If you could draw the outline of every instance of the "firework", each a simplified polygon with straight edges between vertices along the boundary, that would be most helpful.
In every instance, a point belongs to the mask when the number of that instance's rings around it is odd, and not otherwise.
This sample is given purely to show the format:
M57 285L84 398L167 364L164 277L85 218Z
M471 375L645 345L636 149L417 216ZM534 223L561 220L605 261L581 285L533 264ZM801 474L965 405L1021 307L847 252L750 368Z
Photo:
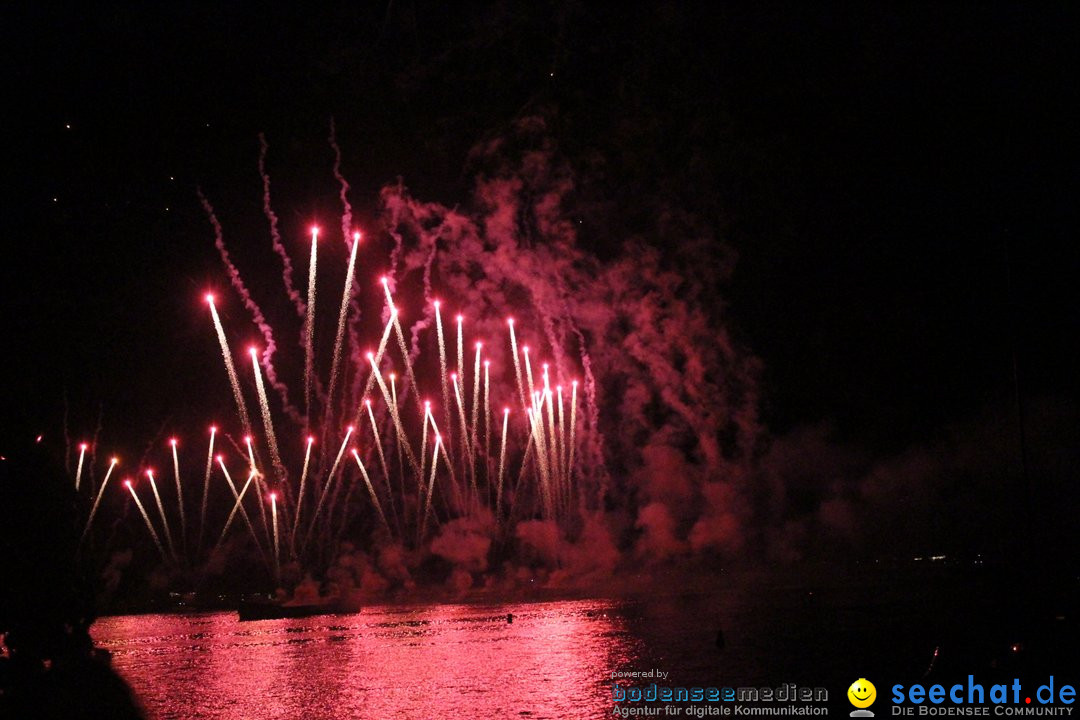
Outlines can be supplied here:
M164 507L159 493L156 484L152 470L147 470L146 474L149 480L151 487L163 526L167 544L171 555L174 560L178 559Z
M324 421L324 427L328 428L330 424L341 359L341 351L352 288L357 252L360 242L361 234L357 231L353 236L353 241L348 264L340 308L332 358L331 372Z
M276 500L277 496L276 492L271 492L269 497L271 502L272 510L273 534L273 545L274 567L275 579L280 577L280 559L279 540L277 504Z
M265 562L266 558L266 554L262 547L257 534L247 512L242 504L242 498L238 492L225 464L222 456L218 455L216 459L236 502L236 506L240 513L251 535L252 539L259 551ZM248 483L252 482L257 476L257 471L252 467L249 472Z
M518 349L514 327L515 323L514 318L512 317L507 319L511 344L511 351L515 372L515 377L521 405L523 406L526 404L524 388L522 378L521 364L518 357Z
M572 389L570 419L570 437L568 458L567 465L568 483L573 484L574 453L576 445L575 438L577 399L577 391L578 383L576 379L572 383Z
M564 388L562 348L518 346L519 327L512 316L506 319L507 337L465 337L464 313L454 313L456 362L451 368L443 322L444 300L431 300L432 278L425 275L424 296L433 309L411 327L412 349L406 344L401 312L394 302L399 279L392 271L380 278L384 314L377 348L362 354L349 316L359 297L360 233L352 236L324 394L315 365L316 288L319 229L312 228L306 305L295 291L287 294L303 320L299 344L303 350L304 417L292 416L282 393L282 405L272 404L264 383L271 379L267 353L250 346L252 376L238 376L214 295L205 296L233 397L242 441L221 430L249 466L245 484L238 490L222 455L214 455L219 426L212 426L205 467L195 558L188 555L183 473L177 439L170 440L176 491L176 508L168 507L158 492L152 470L147 472L168 551L146 521L164 557L181 566L195 568L210 519L209 504L215 495L211 483L216 463L228 489L230 511L210 554L218 552L238 515L275 580L281 575L283 552L302 567L318 570L318 563L333 556L344 534L377 530L379 539L422 551L451 519L493 516L500 541L513 542L514 521L544 518L565 529L574 510L577 382L567 398ZM259 434L255 433L244 397L255 391L262 421ZM503 373L491 363L496 342L508 342L512 362L503 363ZM469 307L470 331L487 327L488 313ZM169 514L179 518L180 544L174 546ZM474 348L470 374L464 363L466 341ZM441 410L431 401L423 382L443 399ZM510 406L515 391L523 411L511 417ZM242 284L230 263L229 272L237 291ZM289 442L293 432L303 432L306 442ZM264 475L260 458L269 457L270 474ZM91 511L91 521L104 489L104 481ZM492 406L503 408L500 428ZM283 405L290 417L274 419ZM341 438L337 453L332 455L333 438ZM438 353L437 368L425 353ZM273 249L280 254L284 247L277 237ZM269 336L260 314L255 323ZM424 335L434 315L434 333ZM542 362L551 351L557 363ZM311 427L314 418L321 418L322 427ZM342 462L347 451L355 462ZM319 435L326 439L315 449Z
M483 456L485 460L484 469L484 475L485 479L488 483L488 488L490 493L491 463L490 440L490 361L485 360L484 365L483 415Z
M131 479L124 480L124 486L128 489L142 516L146 526L161 556L163 561L168 562L169 560L159 538L141 501L135 491Z
M502 497L503 482L506 456L506 444L508 423L510 411L508 407L504 409L498 468L498 475L496 493L496 517L501 517Z
M390 500L391 507L391 511L400 530L400 521L397 515L394 499L394 494L390 479L390 474L383 449L381 435L380 437L371 402L368 398L365 402L374 440L374 445L387 488L387 493ZM404 493L403 485L400 492Z
M210 426L210 434L209 447L205 466L202 497L200 508L200 524L197 548L201 550L206 521L209 493L209 483L213 464L214 450L214 444L217 431L217 426Z
M425 534L427 520L431 512L431 501L434 490L434 486L437 469L437 462L439 455L439 451L441 444L441 436L436 435L435 444L433 454L431 474L428 486L424 512L419 531L417 542L421 542Z
M304 391L305 395L305 413L309 428L311 413L312 401L311 396L314 371L314 321L316 294L316 275L317 261L318 227L311 227L311 251L309 264L308 291L303 339L304 343L305 359Z
M393 533L387 521L376 493L366 469L358 454L357 450L353 448L352 454L356 462L370 495L373 505L376 509L382 524L388 533Z
M290 537L290 552L294 557L296 553L295 546L295 539L301 514L302 503L305 496L305 492L306 482L310 466L311 454L311 450L314 443L314 436L309 436L307 441L296 506L294 514L294 520L292 530Z
M228 531L231 526L237 512L245 512L242 503L243 499L255 476L255 472L251 471L242 489L236 496L235 501L217 542L211 552L211 556L216 554L224 540ZM250 520L248 524L250 528ZM252 533L254 537L253 529Z
M433 304L435 312L440 368L440 382L443 402L444 418L447 425L447 431L449 434L450 420L450 408L448 374L445 342L440 310L441 304L440 300L435 300Z
M76 492L79 490L85 456L88 445L87 443L81 443L79 447L80 451L74 483Z
M306 536L302 548L306 550L312 534L318 522L319 516L333 482L342 457L344 454L350 438L354 430L353 426L349 426L333 464L329 472L325 481Z
M469 464L462 467L463 474L467 474L472 484L472 488L475 492L476 488L475 467L473 461L472 454L469 450L469 432L464 407L462 400L462 392L458 384L458 375L452 372L451 377L458 411L461 428L460 452ZM462 377L462 385L464 380Z
M245 433L251 435L251 426L246 403L243 397L231 352L228 345L224 330L215 306L215 298L213 294L207 294L205 298L209 306L233 393L239 416Z
M249 351L252 361L254 374L263 422L263 426L273 465L279 481L284 479L284 466L282 462L262 375L256 348L252 347ZM250 451L251 445L249 435L247 442ZM252 457L252 467L255 463Z
M119 462L119 458L113 457L110 462L102 483L99 488L80 539L80 545L81 545L89 531L107 485L113 471Z
M187 530L185 510L181 481L180 468L177 447L177 441L174 437L170 441L177 494L177 502L181 524L181 544L185 557L187 554Z
M252 436L249 434L244 437L244 441L247 451L250 469L256 471L255 482L256 489L259 494L263 494L265 491L261 475L256 470L257 464L254 452L253 441ZM269 543L269 532L264 503L258 503L260 517L263 529Z
M471 420L471 430L469 439L470 445L469 455L474 453L478 443L477 435L478 431L478 420L480 389L481 385L480 380L480 370L481 362L482 342L475 343L475 358L474 363L473 386ZM464 377L462 381L464 383Z

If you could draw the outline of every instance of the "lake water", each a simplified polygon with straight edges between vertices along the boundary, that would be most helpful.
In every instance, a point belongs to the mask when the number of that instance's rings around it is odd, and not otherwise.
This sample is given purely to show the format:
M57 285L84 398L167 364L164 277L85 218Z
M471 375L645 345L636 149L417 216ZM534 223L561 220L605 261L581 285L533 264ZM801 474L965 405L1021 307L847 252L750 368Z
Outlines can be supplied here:
M940 598L922 593L919 583L894 586L817 588L801 586L742 587L716 593L498 604L444 604L365 607L360 614L240 623L234 612L110 617L98 619L91 631L97 644L113 652L113 665L129 682L152 718L247 720L255 718L299 718L337 720L348 718L569 718L612 717L612 673L663 671L666 685L711 687L776 686L786 683L829 689L831 715L848 714L844 694L848 685L860 676L910 682L924 676L942 629ZM716 643L719 629L724 629L723 648Z
M98 645L113 651L113 666L128 680L151 717L247 720L254 718L356 718L513 717L554 718L600 716L610 709L610 670L630 665L641 652L641 641L627 632L615 604L601 600L517 605L447 605L367 608L355 615L238 623L235 613L130 616L99 619L92 631ZM514 614L514 623L506 623L507 612Z

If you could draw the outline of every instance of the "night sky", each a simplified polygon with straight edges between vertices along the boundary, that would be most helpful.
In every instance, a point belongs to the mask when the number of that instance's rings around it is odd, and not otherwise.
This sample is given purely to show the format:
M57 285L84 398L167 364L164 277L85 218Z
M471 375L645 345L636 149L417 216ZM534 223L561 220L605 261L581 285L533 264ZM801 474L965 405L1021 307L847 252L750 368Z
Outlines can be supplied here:
M655 3L602 8L578 3L390 3L251 11L231 4L5 8L3 14L6 170L0 291L3 295L3 438L60 430L66 399L73 433L90 432L102 406L106 437L148 443L161 424L205 407L205 377L224 381L201 293L226 283L195 188L211 196L242 263L245 244L268 246L257 171L258 133L266 133L276 209L296 257L313 218L333 227L339 212L327 134L333 116L358 216L373 223L379 188L401 177L416 195L452 205L468 196L473 181L470 148L500 135L525 113L546 112L559 150L580 173L582 208L599 199L620 210L617 222L583 215L581 243L602 257L647 224L641 214L659 205L680 208L707 222L738 259L722 292L735 336L762 361L761 418L775 437L824 422L834 440L876 455L894 453L987 415L1013 421L1017 378L1031 437L1073 438L1050 449L1056 463L1076 457L1080 308L1077 203L1080 192L1077 11L1064 2L1042 5L873 3L859 10L774 4Z

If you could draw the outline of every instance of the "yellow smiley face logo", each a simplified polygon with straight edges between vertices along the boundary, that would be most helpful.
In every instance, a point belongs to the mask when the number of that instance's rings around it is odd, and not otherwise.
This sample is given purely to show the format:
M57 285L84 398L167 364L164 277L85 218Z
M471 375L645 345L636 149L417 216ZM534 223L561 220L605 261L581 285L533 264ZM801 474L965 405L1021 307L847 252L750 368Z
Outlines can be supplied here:
M862 709L871 706L876 698L876 689L874 685L864 678L860 678L849 687L847 694L849 700L854 707Z

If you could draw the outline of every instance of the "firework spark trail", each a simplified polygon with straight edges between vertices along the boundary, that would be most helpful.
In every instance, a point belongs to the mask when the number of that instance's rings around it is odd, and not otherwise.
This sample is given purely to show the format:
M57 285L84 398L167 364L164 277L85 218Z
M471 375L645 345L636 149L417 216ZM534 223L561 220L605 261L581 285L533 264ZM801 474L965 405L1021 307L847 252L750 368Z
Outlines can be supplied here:
M330 366L329 391L324 399L323 426L323 449L329 448L330 427L333 423L334 413L334 402L337 388L343 340L350 307L357 307L352 300L353 292L353 281L356 269L356 250L360 247L361 232L353 232L351 244L346 234L346 242L349 247L349 265L346 270L345 285L341 292L341 305L338 315L337 331L334 337L334 352ZM344 407L348 402L345 391L341 393L341 403ZM355 425L360 423L360 408L356 407ZM346 409L342 407L341 416ZM323 461L324 465L326 461L325 455Z
M305 354L305 370L304 383L306 428L310 431L310 422L312 407L312 386L314 370L314 321L316 294L316 288L318 228L314 226L311 230L312 236L308 280L308 293L303 338Z
M534 437L533 442L540 471L541 490L544 504L544 519L552 519L552 507L550 473L546 455L546 440L544 435L542 411L535 407L528 413Z
M529 346L522 347L529 392L532 399L532 408L528 415L535 448L536 457L540 475L540 482L546 510L546 518L550 520L550 477L546 454L548 449L544 434L542 411L542 400L535 388L530 359Z
M404 462L402 445L394 435L399 479L399 485L402 489L403 505L403 513L405 503L404 499L405 495ZM396 375L392 371L389 375L391 391L391 402L389 406L389 410L391 415L391 421L398 412L396 385Z
M425 401L425 411L421 431L421 442L419 462L420 466L416 476L417 484L417 523L419 524L422 519L424 486L424 477L425 459L427 448L427 430L430 413L430 401Z
M353 283L357 251L362 235L357 231L354 235L346 274L333 350L329 387L324 415L324 444L329 434L333 413L333 405L341 361L343 340Z
M381 439L370 400L365 401L372 430L376 452L386 482L391 511L400 535L401 527L400 518L396 509L396 505L394 499L394 493L383 448ZM404 498L404 486L402 485L402 495Z
M88 533L105 490L106 486L111 475L118 462L118 458L113 457L111 460L101 485L98 490L86 524L80 540L80 547Z
M482 346L482 342L477 342L475 346L476 351L475 354L473 381L473 390L470 421L471 419L471 433L469 438L470 454L475 454L478 447L478 436L479 402L481 385L480 380L480 370ZM464 377L462 381L464 386Z
M567 443L564 404L562 389L562 384L556 386L556 390L558 402L558 433L559 443L557 444L560 482L564 492L564 499L569 503L570 494L566 458Z
M457 372L462 375L462 384L464 384L464 372L463 331L463 315L459 314L456 316L457 330L457 364L456 368Z
M354 431L354 426L349 426L340 448L328 474L318 501L302 546L302 555L306 550L311 538L312 533L318 521L318 518L324 505L328 493L333 483L336 471L345 452L349 439Z
M389 535L394 535L383 511L381 504L378 498L365 467L359 456L358 451L354 448L352 452L368 490L373 504L377 511L383 526Z
M181 479L177 449L177 441L174 437L170 442L172 453L175 481L177 493L179 513L181 521L181 545L185 558L188 554L187 545L187 533L186 516L184 498L181 483Z
M431 503L433 492L437 468L437 461L441 444L441 436L436 435L431 471L423 517L421 522L417 541L417 545L420 544L426 532L427 519L431 511Z
M574 457L576 445L575 433L576 429L577 403L577 394L578 380L573 380L572 385L570 416L570 426L569 453L567 463L568 483L573 486Z
M334 154L333 175L339 186L339 199L342 205L341 228L342 234L348 245L350 236L353 230L353 212L348 196L351 187L341 171L342 153L336 137L336 121L331 117L328 142ZM361 311L358 299L354 292L349 294L349 299L348 303L351 314L347 321L347 326L349 346L354 352L358 352L360 347L360 337L359 326ZM356 404L362 396L358 391L360 374L358 372L353 384L351 401ZM352 234L354 247L357 241L356 234ZM350 353L350 357L355 357L358 366L360 358ZM359 416L353 424L359 424ZM350 247L350 252L355 249Z
M143 518L147 528L164 562L168 563L169 559L156 532L144 507L134 490L131 480L125 480L124 484L130 492Z
M349 201L349 182L341 172L341 149L337 140L337 126L332 118L330 118L329 146L334 152L334 178L338 183L338 198L341 202L341 234L346 240L347 246L352 230L352 205ZM360 302L355 293L351 293L349 299L350 314L346 326L348 330L350 352L349 356L355 359L356 365L360 366L360 321L361 311ZM359 404L362 396L360 392L360 375L358 371L352 387L351 401L353 405ZM361 423L358 415L354 424ZM355 234L351 245L355 245Z
M542 366L543 392L541 398L547 408L548 436L551 445L548 449L549 456L557 457L555 442L553 403L553 398L550 385L549 364L545 362Z
M451 421L451 406L450 401L445 340L440 310L441 302L436 299L433 303L435 313L440 365L440 379L443 401L444 417L447 427L448 444L452 444Z
M522 377L521 366L518 355L518 351L514 326L515 322L513 317L507 319L510 337L513 361L514 365L516 382L522 407L526 405L525 395Z
M271 492L270 497L272 509L273 535L274 576L276 583L280 577L280 561L278 515L276 499L276 492Z
M254 455L252 437L250 434L244 437L244 443L247 451L249 462L249 467L252 469L256 469L257 465Z
M587 420L585 429L588 443L589 456L586 463L597 477L597 499L598 507L602 507L608 488L608 475L603 456L602 439L599 434L599 410L596 397L596 382L592 370L591 359L586 349L585 336L571 319L570 326L578 339L583 370Z
M234 488L235 499L234 504L218 539L210 553L211 557L216 554L225 538L227 533L233 522L238 510L246 516L246 512L243 507L242 502L244 497L252 483L256 473L251 471L243 487L237 495ZM253 536L255 532L252 530Z
M396 309L391 306L388 320L386 325L377 350L373 356L370 352L366 355L374 357L374 365L378 366L382 362L393 326L396 315ZM376 379L374 368L369 373L362 393L360 397L366 399L371 392ZM353 422L354 427L360 425L363 402L358 400L356 413ZM395 386L394 405L396 409L396 388ZM391 380L393 384L394 374L390 373ZM357 374L358 378L360 373L358 368Z
M423 412L423 404L420 398L419 389L414 373L413 367L405 344L403 332L397 315L395 312L393 322L398 345L403 357L408 383L403 385L402 390L402 394L407 396L411 392L421 413Z
M418 473L419 467L415 456L404 430L398 409L396 393L392 399L378 369L374 355L369 352L367 356L372 367L375 379L391 412L391 416L394 424L398 442L405 454L413 471Z
M528 396L535 404L535 390L530 362L529 347L524 345L522 349L528 385Z
M207 294L206 299L210 308L213 321L220 345L225 366L227 371L243 429L246 434L251 434L251 424L246 403L243 397L233 359L215 304L213 294Z
M397 314L396 309L391 308L388 320L381 337L379 345L374 355L375 364L380 365L385 354L394 323ZM375 382L375 371L370 371L363 392L362 396L365 397L370 394L372 387ZM354 424L358 424L359 420L360 409L358 405L356 420ZM393 373L391 373L392 378L393 380Z
M443 441L440 445L450 478L449 484L454 494L454 498L459 507L464 507L464 501L461 490L458 486L456 477L452 463L446 449L447 444ZM435 435L441 437L442 432L437 424L434 414L429 412L428 417ZM423 481L421 478L421 494L423 490L422 485Z
M505 468L507 430L509 413L509 408L504 408L502 429L499 458L498 474L496 492L496 518L501 518L502 493L504 472Z
M305 304L293 281L293 267L292 262L284 246L278 227L278 216L274 213L270 200L270 179L266 169L266 158L268 150L268 144L263 133L259 133L260 150L258 162L258 167L263 186L263 210L269 222L270 232L273 250L279 255L283 264L283 280L287 295L294 306L299 317L303 320L305 313Z
M292 531L290 535L290 553L292 557L296 558L295 540L300 519L302 504L305 494L306 481L308 474L310 465L311 449L315 438L309 435L306 445L305 455L296 504Z
M178 558L162 501L156 485L152 470L147 470L147 474L161 519L163 523L164 532L169 551L174 560L178 562Z
M254 454L252 436L249 434L244 438L251 470L257 470L257 462ZM270 541L270 532L264 504L260 502L258 505L263 528L268 544ZM257 493L261 495L265 493L265 484L261 475L257 471L255 481Z
M215 234L215 245L230 277L231 284L240 296L245 308L247 308L264 339L263 364L266 368L267 379L279 394L285 412L299 424L300 415L297 409L290 404L287 386L278 379L272 358L277 348L272 329L266 321L261 309L252 297L236 267L232 262L223 238L223 232L212 206L200 190L198 194L201 203L209 218Z
M264 562L268 564L267 555L259 539L253 524L246 510L240 502L240 496L232 479L223 461L223 457L219 454L216 458L231 491L239 506L239 510L242 516L254 542L262 557ZM258 472L253 466L249 472L249 482L256 478L256 486L258 485L257 480Z
M536 399L534 394L531 406L526 409L526 414L529 432L529 439L534 450L538 483L541 498L545 500L544 504L546 507L547 488L546 477L546 473L543 462L542 444L539 439L537 423L535 419L536 407Z
M473 493L470 497L470 503L478 493L472 456L468 449L467 445L469 436L466 416L462 399L462 394L458 382L458 377L457 373L451 373L451 379L457 406L461 428L461 447L464 459L468 461L468 466L463 466L463 474L467 469L472 488Z
M518 500L521 495L521 486L527 473L529 466L529 462L534 452L533 435L530 427L530 431L526 435L526 445L521 464L517 480L515 484L510 508L507 516L508 526L514 515L514 510ZM528 418L530 411L527 406L523 411Z
M534 420L537 425L538 441L537 448L542 470L542 479L547 489L549 503L554 507L557 490L551 451L551 439L550 422L546 427L544 410L548 394L547 390L537 390L535 394L536 402L534 409ZM548 514L549 520L552 514L549 508Z
M391 316L395 333L405 367L408 384L402 387L403 394L407 394L411 391L416 401L419 411L423 413L423 406L419 394L419 389L415 377L409 351L406 345L399 319L399 314L393 302L391 292L389 288L388 278L384 276L382 281L388 305L392 308Z
M207 458L204 475L203 490L200 509L200 525L197 546L197 554L201 552L206 521L206 517L208 506L209 481L212 468L214 449L214 443L217 429L216 426L211 426L210 431L211 431Z
M484 379L483 402L484 421L483 425L484 431L484 476L488 491L488 500L490 504L491 482L490 430L490 361L484 360Z
M555 473L553 453L552 454L553 430L550 413L546 414L547 422L545 426L545 405L550 411L550 406L548 402L550 398L550 392L546 390L537 391L538 402L535 417L539 424L539 433L542 445L540 446L546 467L547 479L552 505L556 505L558 492L557 477Z
M78 492L80 484L86 451L88 447L87 443L80 443L80 451L74 483L75 491ZM67 471L71 469L69 463L66 467Z
M548 384L548 368L545 362L544 369L544 383L545 387L543 399L547 409L547 437L548 445L546 449L548 457L549 470L553 481L553 487L557 500L561 501L561 494L560 477L558 471L558 449L555 430L552 397L552 393Z
M428 420L431 415L430 408L430 401L424 401L424 414L422 422L421 435L421 444L419 461L420 466L417 478L418 487L422 492L425 464L425 458L427 447L427 434Z
M458 325L458 360L457 371L461 379L461 386L459 390L456 385L454 391L458 396L458 409L461 414L461 440L459 444L461 448L461 475L468 475L469 466L464 461L471 458L468 448L469 442L469 430L465 422L464 410L461 403L461 395L465 395L465 356L464 333L462 329L463 315L459 312L457 317ZM476 478L472 477L473 484L477 483Z
M272 461L277 479L280 483L285 483L286 473L281 457L263 380L257 351L254 347L250 349L257 392L260 404L263 426L270 452Z

